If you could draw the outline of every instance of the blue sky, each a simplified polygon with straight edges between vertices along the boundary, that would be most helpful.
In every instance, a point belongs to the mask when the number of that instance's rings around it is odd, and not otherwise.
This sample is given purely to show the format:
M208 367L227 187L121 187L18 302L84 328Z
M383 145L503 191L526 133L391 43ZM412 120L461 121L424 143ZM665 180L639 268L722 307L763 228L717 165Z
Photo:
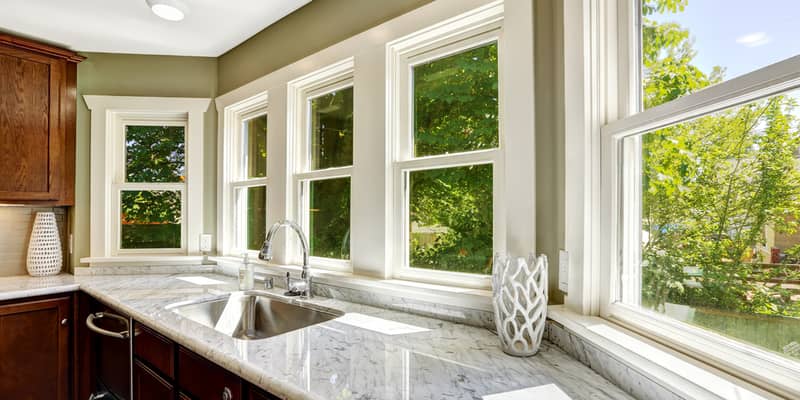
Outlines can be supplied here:
M710 72L715 64L726 68L725 78L729 79L784 59L800 54L800 0L688 0L688 4L683 12L673 14L669 13L649 17L660 22L676 22L688 29L695 41L694 48L698 51L694 63L705 72Z

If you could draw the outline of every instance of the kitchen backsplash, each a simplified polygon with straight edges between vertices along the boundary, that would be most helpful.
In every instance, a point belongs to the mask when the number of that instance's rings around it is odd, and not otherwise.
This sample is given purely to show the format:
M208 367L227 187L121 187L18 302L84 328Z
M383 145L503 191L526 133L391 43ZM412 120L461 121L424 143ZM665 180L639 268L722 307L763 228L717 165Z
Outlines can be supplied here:
M67 219L67 212L66 208L53 207L55 208L7 206L0 206L0 276L27 275L26 263L27 247L36 213L42 211L51 211L55 213L60 235L64 257L64 272L69 270L68 260Z

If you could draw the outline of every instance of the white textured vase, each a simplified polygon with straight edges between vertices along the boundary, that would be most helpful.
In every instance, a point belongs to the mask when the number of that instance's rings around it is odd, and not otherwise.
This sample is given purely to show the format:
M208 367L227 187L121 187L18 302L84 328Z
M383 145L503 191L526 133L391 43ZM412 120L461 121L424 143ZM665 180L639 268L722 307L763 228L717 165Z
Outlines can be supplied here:
M533 254L527 259L520 257L514 258L498 255L494 259L492 280L493 290L493 306L497 332L500 339L502 349L505 353L515 356L531 356L538 352L543 336L546 320L547 303L548 267L547 257L543 254L536 258Z
M63 263L63 258L60 238L54 212L37 212L34 223L28 247L27 262L27 269L30 276L46 276L58 274L61 270Z

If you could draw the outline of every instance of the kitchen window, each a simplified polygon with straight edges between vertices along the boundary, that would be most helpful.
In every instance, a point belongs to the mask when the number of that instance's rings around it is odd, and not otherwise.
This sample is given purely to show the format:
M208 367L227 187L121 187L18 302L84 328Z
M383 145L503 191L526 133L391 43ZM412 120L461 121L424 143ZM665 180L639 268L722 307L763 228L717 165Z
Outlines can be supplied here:
M217 99L223 129L220 133L221 186L234 180L229 169L238 116L269 95L270 113L268 224L288 218L299 223L308 235L311 249L310 265L322 280L345 271L367 286L377 278L384 284L402 288L444 285L437 301L489 309L489 302L483 295L490 286L491 259L495 250L525 257L535 249L534 181L533 26L532 2L479 1L434 3L341 42L269 74ZM291 234L276 237L272 266L285 274L300 262L300 244ZM221 256L239 256L228 243L233 239L231 207L222 198L218 225ZM503 76L516 76L515 82L504 82ZM513 60L502 54L517 54Z
M623 117L602 127L602 137L601 240L605 251L599 276L611 278L601 283L600 313L688 354L742 377L768 391L790 397L800 392L796 377L800 370L800 264L795 254L800 247L798 218L800 214L800 122L796 108L800 84L800 58L790 45L767 48L770 42L794 42L783 33L794 22L784 19L785 9L750 6L724 18L714 9L695 1L667 2L644 0L640 3L619 1L620 15L630 15L619 31L620 43L631 43L620 51L619 97L607 97L608 110L618 110ZM725 29L705 30L711 20ZM626 23L639 28L626 30Z
M394 277L413 280L454 281L483 286L491 273L493 253L498 247L496 222L504 216L495 212L501 208L503 174L501 122L501 26L495 21L476 26L460 27L438 40L428 40L424 45L414 46L407 41L394 44L390 49L395 52L397 93L394 176L396 191L397 258Z
M185 189L185 122L180 120L140 121L122 119L124 139L125 155L118 163L119 171L118 180L114 187L114 195L119 199L114 203L119 206L119 224L115 236L119 253L138 252L145 249L150 252L172 252L184 249L185 233L182 217L186 202Z
M200 255L200 237L203 232L203 115L210 103L210 99L133 97L115 96L88 96L83 97L92 113L91 142L91 230L90 256L80 261L92 264L122 260L124 256L145 255L170 257Z
M295 149L293 183L297 220L303 228L308 238L311 261L314 265L337 270L351 270L350 260L351 244L351 179L353 167L354 121L354 99L355 91L352 75L352 59L312 73L289 84L290 90L295 100L292 143Z
M238 145L239 149L236 153L237 159L235 171L236 178L230 184L234 206L234 249L239 251L256 250L260 249L266 235L267 223L267 216L266 207L268 184L267 167L267 131L268 115L259 110L253 114L244 117L239 125Z

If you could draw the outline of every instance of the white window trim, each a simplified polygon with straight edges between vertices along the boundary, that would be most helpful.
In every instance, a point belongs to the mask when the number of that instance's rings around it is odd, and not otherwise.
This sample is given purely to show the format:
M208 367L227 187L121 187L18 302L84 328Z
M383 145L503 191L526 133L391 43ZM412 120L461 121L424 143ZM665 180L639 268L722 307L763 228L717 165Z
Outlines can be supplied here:
M356 161L355 153L353 157L353 164L349 166L312 170L310 164L312 156L310 142L311 136L308 103L313 99L349 87L354 88L354 112L356 91L354 81L355 60L350 57L288 82L287 87L287 139L289 146L287 163L291 188L287 195L290 213L303 229L307 237L311 241L308 213L310 199L309 194L310 182L338 178L351 178L351 219L350 224L352 233L352 176ZM347 260L311 256L308 262L316 267L329 270L352 272L352 244L351 246L351 259ZM298 246L290 245L287 251L291 252L295 259L298 255ZM358 135L354 120L353 139L354 144Z
M91 209L90 256L81 259L82 264L127 259L128 251L119 252L116 245L119 216L118 194L113 191L131 184L117 186L121 162L120 157L124 157L121 121L130 118L137 120L154 118L158 120L164 118L174 121L179 115L186 125L186 179L184 184L136 184L136 188L174 188L183 187L186 202L181 215L182 228L186 233L182 243L184 248L177 252L170 248L169 253L184 256L201 255L199 248L200 236L203 231L203 116L210 104L211 98L181 98L84 95L84 99L91 112L91 162L92 168L90 178ZM143 251L137 254L149 253L160 254L159 249L152 252Z
M270 158L268 162L271 186L267 205L269 223L288 218L296 218L297 201L283 195L290 192L293 198L296 189L292 173L296 156L287 135L277 133L290 132L298 123L290 119L298 114L292 109L298 102L292 90L287 90L288 83L353 58L353 84L357 91L354 100L354 148L351 184L351 262L353 278L391 280L396 259L394 247L397 239L393 218L394 195L393 160L394 145L391 139L393 99L387 73L391 61L387 59L387 43L413 35L423 35L444 25L471 20L489 9L502 10L503 29L506 35L502 51L515 56L511 62L501 62L500 75L515 76L515 80L501 96L504 114L501 118L501 131L510 133L505 136L506 147L501 161L506 164L504 180L512 190L505 195L505 210L498 225L508 240L503 250L522 257L535 249L534 181L533 48L533 3L525 1L467 0L437 0L331 46L294 63L270 73L216 99L219 116L221 155L226 150L223 140L230 128L228 108L266 92L270 94L269 140ZM269 267L285 272L284 264L297 263L299 250L290 233L277 236L274 246L275 260ZM451 286L455 290L477 290L456 279L440 285ZM336 271L321 271L312 259L312 272L341 274ZM489 297L481 297L481 301L489 307ZM219 179L221 185L227 180L221 173ZM227 209L220 200L221 215ZM218 226L222 226L225 216L220 216ZM220 231L219 244L225 234ZM375 291L380 292L381 288L376 284ZM454 302L458 303L459 296L455 295ZM329 171L332 175L342 171Z
M787 397L800 396L800 372L796 363L744 343L658 315L644 312L616 302L619 293L620 261L637 255L621 252L618 244L625 240L619 204L621 199L636 202L636 193L621 192L620 161L633 150L620 147L622 137L642 133L800 86L800 57L795 57L743 76L732 79L699 92L637 114L639 72L634 40L638 31L638 10L632 1L622 0L607 2L581 0L564 4L564 96L566 145L571 151L566 153L566 247L571 253L569 292L565 299L566 309L585 315L598 315L690 357L713 366L773 394Z
M218 253L224 255L240 255L245 252L254 257L258 251L242 249L237 245L242 232L237 232L237 222L241 222L241 215L237 216L237 212L242 213L241 204L236 204L235 190L239 188L254 186L267 186L267 199L271 190L269 177L273 175L273 169L269 167L272 150L270 146L271 129L269 129L271 118L269 111L269 95L264 91L220 110L222 115L218 137L218 170L220 176L217 193L219 206L217 216L217 245ZM243 167L241 154L243 150L242 141L242 124L245 120L266 114L268 123L267 136L267 178L239 178Z
M394 256L391 276L396 279L481 288L491 288L491 276L485 275L422 269L409 266L409 173L416 171L466 166L491 164L493 169L493 253L505 251L505 230L504 149L507 145L503 121L507 86L503 78L505 72L502 66L506 64L503 31L504 8L502 4L494 3L391 42L387 43L387 79L389 87L387 98L391 100L387 120L392 160L393 213L394 239L392 252ZM422 157L414 157L413 141L412 86L411 77L415 66L463 52L496 41L498 48L498 83L500 100L499 105L498 148Z

